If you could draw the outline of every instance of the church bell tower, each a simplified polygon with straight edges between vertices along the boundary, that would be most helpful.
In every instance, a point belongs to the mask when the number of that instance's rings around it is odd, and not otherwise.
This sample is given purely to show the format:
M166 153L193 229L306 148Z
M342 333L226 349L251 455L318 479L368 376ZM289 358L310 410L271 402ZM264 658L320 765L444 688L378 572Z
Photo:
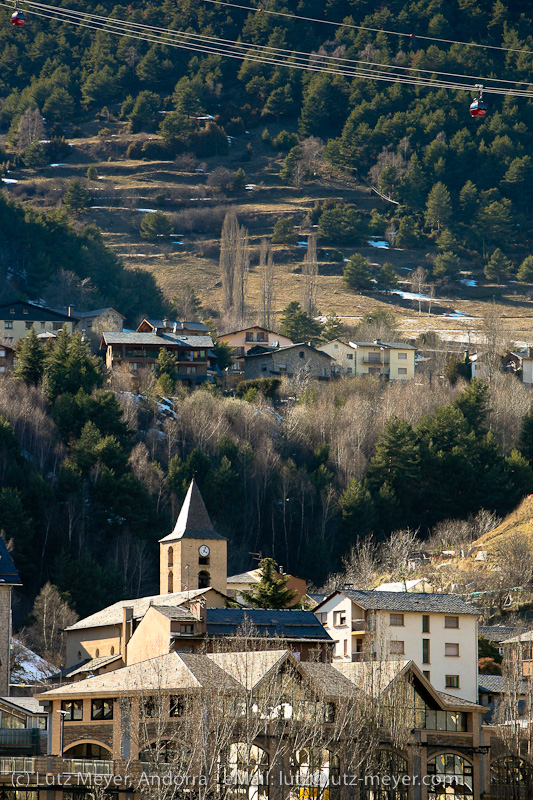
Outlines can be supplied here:
M160 593L165 594L211 587L225 594L227 590L227 540L214 530L198 487L193 478L190 485L173 532L160 540Z

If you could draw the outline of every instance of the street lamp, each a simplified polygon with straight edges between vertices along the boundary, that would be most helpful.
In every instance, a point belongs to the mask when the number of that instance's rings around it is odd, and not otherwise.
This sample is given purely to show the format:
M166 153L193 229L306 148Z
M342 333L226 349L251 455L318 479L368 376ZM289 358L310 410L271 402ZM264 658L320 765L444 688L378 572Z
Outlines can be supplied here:
M68 716L68 712L59 708L57 711L61 716L60 735L60 754L61 758L63 757L64 743L64 727L65 717Z

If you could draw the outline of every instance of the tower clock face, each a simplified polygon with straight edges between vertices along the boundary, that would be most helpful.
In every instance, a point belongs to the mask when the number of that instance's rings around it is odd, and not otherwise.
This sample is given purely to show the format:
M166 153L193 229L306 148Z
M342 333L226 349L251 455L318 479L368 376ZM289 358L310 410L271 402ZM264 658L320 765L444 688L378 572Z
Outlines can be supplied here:
M206 545L201 545L199 548L199 555L204 558L209 556L210 550L210 548Z

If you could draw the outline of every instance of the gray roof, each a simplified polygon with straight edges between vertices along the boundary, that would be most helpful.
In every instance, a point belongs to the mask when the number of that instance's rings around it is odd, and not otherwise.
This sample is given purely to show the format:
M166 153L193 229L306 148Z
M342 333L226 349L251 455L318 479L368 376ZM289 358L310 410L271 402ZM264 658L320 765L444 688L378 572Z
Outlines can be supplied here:
M194 477L189 486L189 488L173 531L168 535L159 541L162 542L169 542L184 538L209 539L226 539L214 530L203 500Z
M362 341L349 342L352 345L359 346L382 347L386 349L416 350L415 346L401 342L386 342L377 340L379 341L368 342Z
M75 316L81 319L86 318L96 317L108 311L112 311L120 316L125 319L125 315L122 314L112 307L104 308L86 311L74 311Z
M391 592L384 591L341 589L332 594L344 594L364 609L406 612L440 613L449 614L467 614L477 616L479 613L478 609L462 600L459 596L451 594Z
M122 623L124 608L133 608L133 619L141 619L151 605L180 605L209 591L218 591L211 588L207 588L162 595L153 595L141 598L122 600L71 625L65 630L74 630L113 625L117 625Z
M64 677L71 677L75 675L91 673L115 661L123 659L121 655L117 653L117 655L101 657L86 660L69 669L66 669L60 674Z
M106 345L119 344L154 345L179 345L185 347L207 349L213 347L213 342L211 336L167 333L156 334L152 332L124 332L106 331L102 333L102 337Z
M203 322L195 322L179 321L150 318L144 318L141 322L145 321L155 328L166 328L164 327L172 328L175 324L178 330L194 330L208 332L208 328Z
M494 625L485 626L481 625L478 628L478 634L488 640L494 642L502 642L516 634L518 630L518 628L514 626Z
M13 560L11 555L8 550L5 542L2 536L0 536L0 583L17 586L21 586L22 584Z
M1 696L0 700L6 704L10 705L22 711L27 714L34 715L43 715L47 713L40 704L37 698L33 697L23 697Z
M41 305L24 301L15 301L13 302L0 305L0 319L5 319L33 321L69 321L76 322L77 318L54 310ZM10 313L13 308L15 313Z
M212 608L206 610L206 623L208 636L235 636L244 623L250 624L256 629L259 636L275 637L286 640L305 640L331 642L331 638L312 611L295 610L289 609L278 610L246 608L234 608L220 609Z
M304 347L314 353L321 357L324 357L330 360L334 360L332 356L323 351L311 346L306 342L305 342L282 346L271 350L265 350L260 353L250 354L243 356L246 358L256 358L270 356L284 352L291 349Z
M478 687L480 691L489 693L500 694L504 692L504 679L502 675L490 675L480 674L478 677Z
M180 606L159 606L154 603L153 606L157 611L170 620L176 621L197 622L198 620L196 616L189 610Z

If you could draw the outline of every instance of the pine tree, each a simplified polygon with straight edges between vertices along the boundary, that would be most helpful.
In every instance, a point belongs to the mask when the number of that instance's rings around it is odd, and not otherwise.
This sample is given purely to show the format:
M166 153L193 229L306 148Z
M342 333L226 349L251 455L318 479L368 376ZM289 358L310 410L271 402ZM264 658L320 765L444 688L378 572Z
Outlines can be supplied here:
M297 301L291 301L283 311L281 319L280 333L285 336L289 337L294 343L311 341L316 342L321 338L323 329L321 324L307 314L301 307Z
M521 282L529 283L533 282L533 256L530 255L525 258L521 264L518 270L517 275L517 279Z
M259 565L261 572L260 582L252 589L248 591L241 590L240 596L245 603L254 608L283 609L291 607L296 596L295 592L287 587L288 577L287 575L276 576L277 564L272 558L264 558Z
M373 285L370 272L370 263L365 257L358 253L354 253L346 265L343 274L343 280L350 289L357 290L371 289Z
M175 229L169 216L157 210L155 213L145 213L142 220L140 228L140 234L143 239L155 239L159 237L169 237Z
M533 407L526 414L523 419L518 442L518 448L521 454L527 459L529 463L533 465Z
M14 367L14 373L16 377L22 380L27 384L36 386L40 381L44 372L44 364L45 354L42 346L33 326L28 335L20 339L16 347L16 352L17 362Z
M446 187L442 182L438 182L432 188L427 199L425 216L426 222L430 227L435 228L439 231L442 224L446 224L451 217L452 212L452 208L450 195Z
M485 277L491 281L496 280L499 285L501 278L508 278L512 269L512 263L504 254L500 248L496 248L485 267L484 272Z
M90 196L88 191L78 179L74 179L69 184L62 198L63 203L72 214L77 215L81 213L89 204L90 200Z

